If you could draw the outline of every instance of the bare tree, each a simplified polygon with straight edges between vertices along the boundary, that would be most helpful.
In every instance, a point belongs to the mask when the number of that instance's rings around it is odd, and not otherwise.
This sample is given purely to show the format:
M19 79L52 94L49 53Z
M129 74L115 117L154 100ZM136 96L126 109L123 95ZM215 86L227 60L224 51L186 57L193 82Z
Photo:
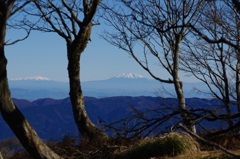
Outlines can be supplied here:
M84 99L81 87L80 78L80 57L87 45L88 41L90 41L90 37L93 24L93 19L98 6L101 0L84 0L80 1L76 0L67 1L63 0L59 1L45 0L34 1L33 11L29 9L25 11L30 15L35 16L39 18L36 25L31 21L24 21L25 25L29 26L36 30L44 32L52 32L56 33L66 41L67 48L68 66L68 70L70 86L70 93L69 93L72 105L72 108L76 124L77 124L79 132L84 136L89 138L100 137L106 137L105 133L104 133L92 123L87 114L84 103Z
M231 40L231 38L229 38L229 36L224 37L226 36L219 37L216 39L214 39L210 36L201 31L201 24L200 27L195 27L199 25L191 25L190 23L189 27L191 27L193 32L195 32L195 36L196 35L202 38L209 43L215 44L218 43L223 43L228 45L239 51L240 51L240 47L239 46L236 42ZM224 0L219 2L214 0L209 2L211 4L212 2L212 4L216 3L220 3L220 2L225 4L226 5L231 8L232 12L232 15L233 13L235 18L237 15L238 19L240 15L239 12L239 0L231 0L233 1ZM224 27L225 30L228 30L229 34L230 32L231 31ZM218 24L219 26L219 23Z
M195 132L194 120L186 113L187 111L183 89L183 84L179 75L179 59L181 44L183 40L189 32L188 25L190 24L194 24L200 15L199 12L205 5L206 1L199 0L195 1L185 0L171 0L167 1L147 0L121 0L110 8L108 4L102 7L105 14L103 17L107 22L107 24L113 28L115 32L105 31L102 37L111 44L125 51L145 70L155 79L161 82L173 84L175 89L176 97L178 101L178 110L181 114L182 122L190 129ZM153 57L156 59L158 63L168 74L169 78L158 76L152 71L150 61ZM141 49L142 54L140 56L137 46L142 48Z
M217 41L221 38L231 43L230 45L222 41L217 43L209 43L209 41L201 38L195 37L190 40L186 40L184 44L188 47L183 49L181 55L182 65L181 69L203 82L208 86L211 96L222 102L218 107L215 113L225 114L225 116L219 119L223 120L227 120L230 128L234 128L234 118L236 122L237 115L235 114L240 112L240 57L239 50L235 49L240 47L240 38L239 15L232 6L227 4L224 2L211 2L212 4L207 6L203 12L203 16L198 22L198 29L202 29L200 34L204 35L208 35L207 39L212 39L212 41ZM225 111L220 112L218 111L225 109ZM235 111L233 110L235 105Z
M4 119L10 127L17 137L23 146L34 158L39 159L57 159L61 158L48 147L38 136L30 124L27 120L15 105L12 100L8 84L7 73L7 60L5 56L4 47L6 45L5 40L7 22L10 17L17 12L22 9L22 8L31 1L22 1L22 2L14 0L1 0L0 3L0 110L2 115ZM22 40L16 40L14 43Z

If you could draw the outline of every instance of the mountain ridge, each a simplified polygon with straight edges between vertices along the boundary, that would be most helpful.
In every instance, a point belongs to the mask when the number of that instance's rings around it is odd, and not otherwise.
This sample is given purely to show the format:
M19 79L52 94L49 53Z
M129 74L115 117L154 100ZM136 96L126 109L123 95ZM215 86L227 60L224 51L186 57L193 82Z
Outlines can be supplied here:
M171 84L165 84L153 79L144 78L143 76L133 73L123 74L104 80L100 80L81 82L83 93L86 96L90 96L98 98L101 98L115 96L157 96L160 94L164 93L165 97L169 97L170 95L164 92L167 91L174 95L174 86ZM69 82L63 82L51 80L9 80L9 84L12 95L13 98L26 99L32 101L41 98L49 98L60 99L65 98L69 96ZM203 97L205 96L192 92L194 86L201 89L201 91L206 91L209 89L202 83L184 83L183 87L185 96L188 97Z
M27 77L23 78L9 79L13 81L27 80L45 80L49 81L52 80L46 77L39 76L35 76L33 77Z
M49 98L42 98L44 99L39 99L32 102L26 100L18 99L13 99L13 100L17 106L27 119L34 128L40 137L44 139L57 139L61 138L66 134L70 133L71 134L78 135L78 131L74 119L71 105L70 98L66 98L58 100ZM173 104L177 102L177 100L173 98L164 98L144 96L135 97L127 96L109 97L105 98L85 97L85 107L90 119L94 124L99 125L99 121L105 121L108 123L122 119L133 115L135 108L139 111L145 111L153 109L157 109L161 112L162 108L172 106L168 104ZM206 100L208 99L194 98L187 98L186 102L189 109L193 106L197 108L197 106L203 106L211 109L212 106L216 106L218 102L216 99ZM0 115L0 140L6 138L15 136L14 135L8 126ZM217 125L215 123L209 128L212 128ZM149 116L153 118L153 115Z
M47 81L53 81L60 82L62 81L54 80L50 79L50 78L39 76L34 76L32 77L19 78L11 79L8 81L18 81L31 80L35 80L40 81L38 80ZM144 77L143 76L136 73L127 73L129 74L124 73L122 74L120 74L116 76L108 78L109 79L103 79L106 80L114 78L126 78L133 79L146 78ZM92 80L88 81L84 81L86 82L95 81L101 81L99 80Z
M114 78L129 78L133 79L144 78L144 77L138 74L134 73L130 73L126 74L124 73L119 75L118 75L115 77L111 77Z

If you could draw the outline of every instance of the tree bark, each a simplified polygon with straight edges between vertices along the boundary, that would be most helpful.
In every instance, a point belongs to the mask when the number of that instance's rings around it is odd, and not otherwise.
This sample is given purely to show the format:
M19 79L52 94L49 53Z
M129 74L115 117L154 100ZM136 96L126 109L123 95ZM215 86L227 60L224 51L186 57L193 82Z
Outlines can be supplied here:
M60 159L62 158L55 153L40 139L35 131L27 120L24 116L15 105L12 100L8 84L7 73L7 60L4 53L4 46L6 30L6 26L9 12L8 12L10 9L7 5L5 9L5 3L3 2L1 3L0 4L0 111L3 118L17 137L23 146L28 152L31 156L37 159Z
M80 78L80 57L82 53L86 47L88 42L90 38L92 24L89 24L89 25L81 29L81 30L77 38L72 42L69 41L67 46L68 58L68 70L70 86L70 93L69 93L71 101L74 117L79 131L82 135L82 136L87 138L89 139L107 137L105 133L95 126L91 121L88 116L85 108L84 99L81 87Z
M238 112L240 112L240 53L237 54L238 61L236 67L236 90L237 102Z
M232 0L233 5L240 14L240 2L237 0Z
M173 49L173 61L174 59L173 72L172 76L173 78L175 91L177 95L178 103L181 116L183 122L192 132L196 133L196 128L194 124L194 122L190 115L188 114L187 113L185 98L183 91L183 84L181 80L180 81L179 72L179 56L180 44L182 40L184 32L184 30L182 30L182 33L176 34L175 37L175 45Z
M55 153L39 138L37 134L27 120L15 105L12 100L11 98L10 91L8 86L7 73L6 69L7 61L4 55L4 50L2 46L0 49L0 110L3 118L10 127L19 140L23 146L28 152L30 155L37 159L58 159L62 158Z
M182 120L184 124L185 125L186 125L188 129L189 129L193 132L196 133L196 129L194 123L194 122L190 115L187 114L186 104L185 99L183 92L182 85L183 85L178 76L175 80L174 78L174 85L177 96L178 102L179 107Z

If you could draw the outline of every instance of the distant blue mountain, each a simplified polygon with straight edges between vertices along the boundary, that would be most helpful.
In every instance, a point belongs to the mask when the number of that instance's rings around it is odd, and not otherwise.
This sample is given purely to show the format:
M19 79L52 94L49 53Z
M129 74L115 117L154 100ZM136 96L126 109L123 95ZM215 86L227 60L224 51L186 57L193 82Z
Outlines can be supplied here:
M13 99L15 103L21 111L29 121L36 131L41 138L46 139L58 139L69 133L76 135L78 135L78 132L73 116L70 99L68 98L56 100L57 99L44 98L46 99L39 99L32 102L25 100ZM98 126L100 121L104 121L108 123L111 123L130 116L135 113L135 109L139 111L145 111L155 109L155 111L151 112L148 117L150 119L159 117L164 114L168 113L176 107L176 99L170 98L166 98L162 99L158 97L150 97L144 96L138 97L123 96L119 97L111 97L103 98L85 97L85 106L88 114L91 120ZM198 98L187 98L186 101L189 109L202 107L200 108L215 109L219 103L217 100L213 99L210 100ZM0 140L9 137L15 136L0 115ZM206 126L211 129L216 128L222 127L225 123L214 122L213 123L201 121ZM163 129L168 125L166 124L170 125L176 121L176 117L171 119L167 120L165 124L158 126ZM224 111L223 107L220 111ZM138 120L133 120L135 123ZM172 109L166 109L167 107Z
M152 79L148 79L136 74L125 74L110 78L106 80L102 80L82 82L82 87L84 95L99 98L115 96L159 96L160 94L166 97L172 97L175 95L173 85L171 84L165 84L158 81ZM13 98L24 99L32 101L41 98L49 98L60 99L68 97L69 89L69 82L62 82L50 80L46 78L37 76L39 77L35 77L27 78L23 79L9 80L9 83ZM207 92L208 90L206 86L202 83L184 83L184 90L185 96L189 98L192 97L206 97L202 95L192 91L194 87L201 89L201 91Z

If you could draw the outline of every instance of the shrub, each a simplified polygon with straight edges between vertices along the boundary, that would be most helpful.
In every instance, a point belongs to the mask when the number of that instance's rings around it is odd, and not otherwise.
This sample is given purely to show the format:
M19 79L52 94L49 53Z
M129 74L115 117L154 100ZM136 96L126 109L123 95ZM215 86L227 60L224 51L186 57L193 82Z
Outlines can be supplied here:
M126 151L119 154L116 154L115 157L117 159L133 159L131 158L145 159L150 157L171 156L175 156L181 154L192 154L198 151L199 151L199 146L198 144L192 137L185 133L171 133L164 136L165 137L155 138L145 139L140 141L137 145Z

